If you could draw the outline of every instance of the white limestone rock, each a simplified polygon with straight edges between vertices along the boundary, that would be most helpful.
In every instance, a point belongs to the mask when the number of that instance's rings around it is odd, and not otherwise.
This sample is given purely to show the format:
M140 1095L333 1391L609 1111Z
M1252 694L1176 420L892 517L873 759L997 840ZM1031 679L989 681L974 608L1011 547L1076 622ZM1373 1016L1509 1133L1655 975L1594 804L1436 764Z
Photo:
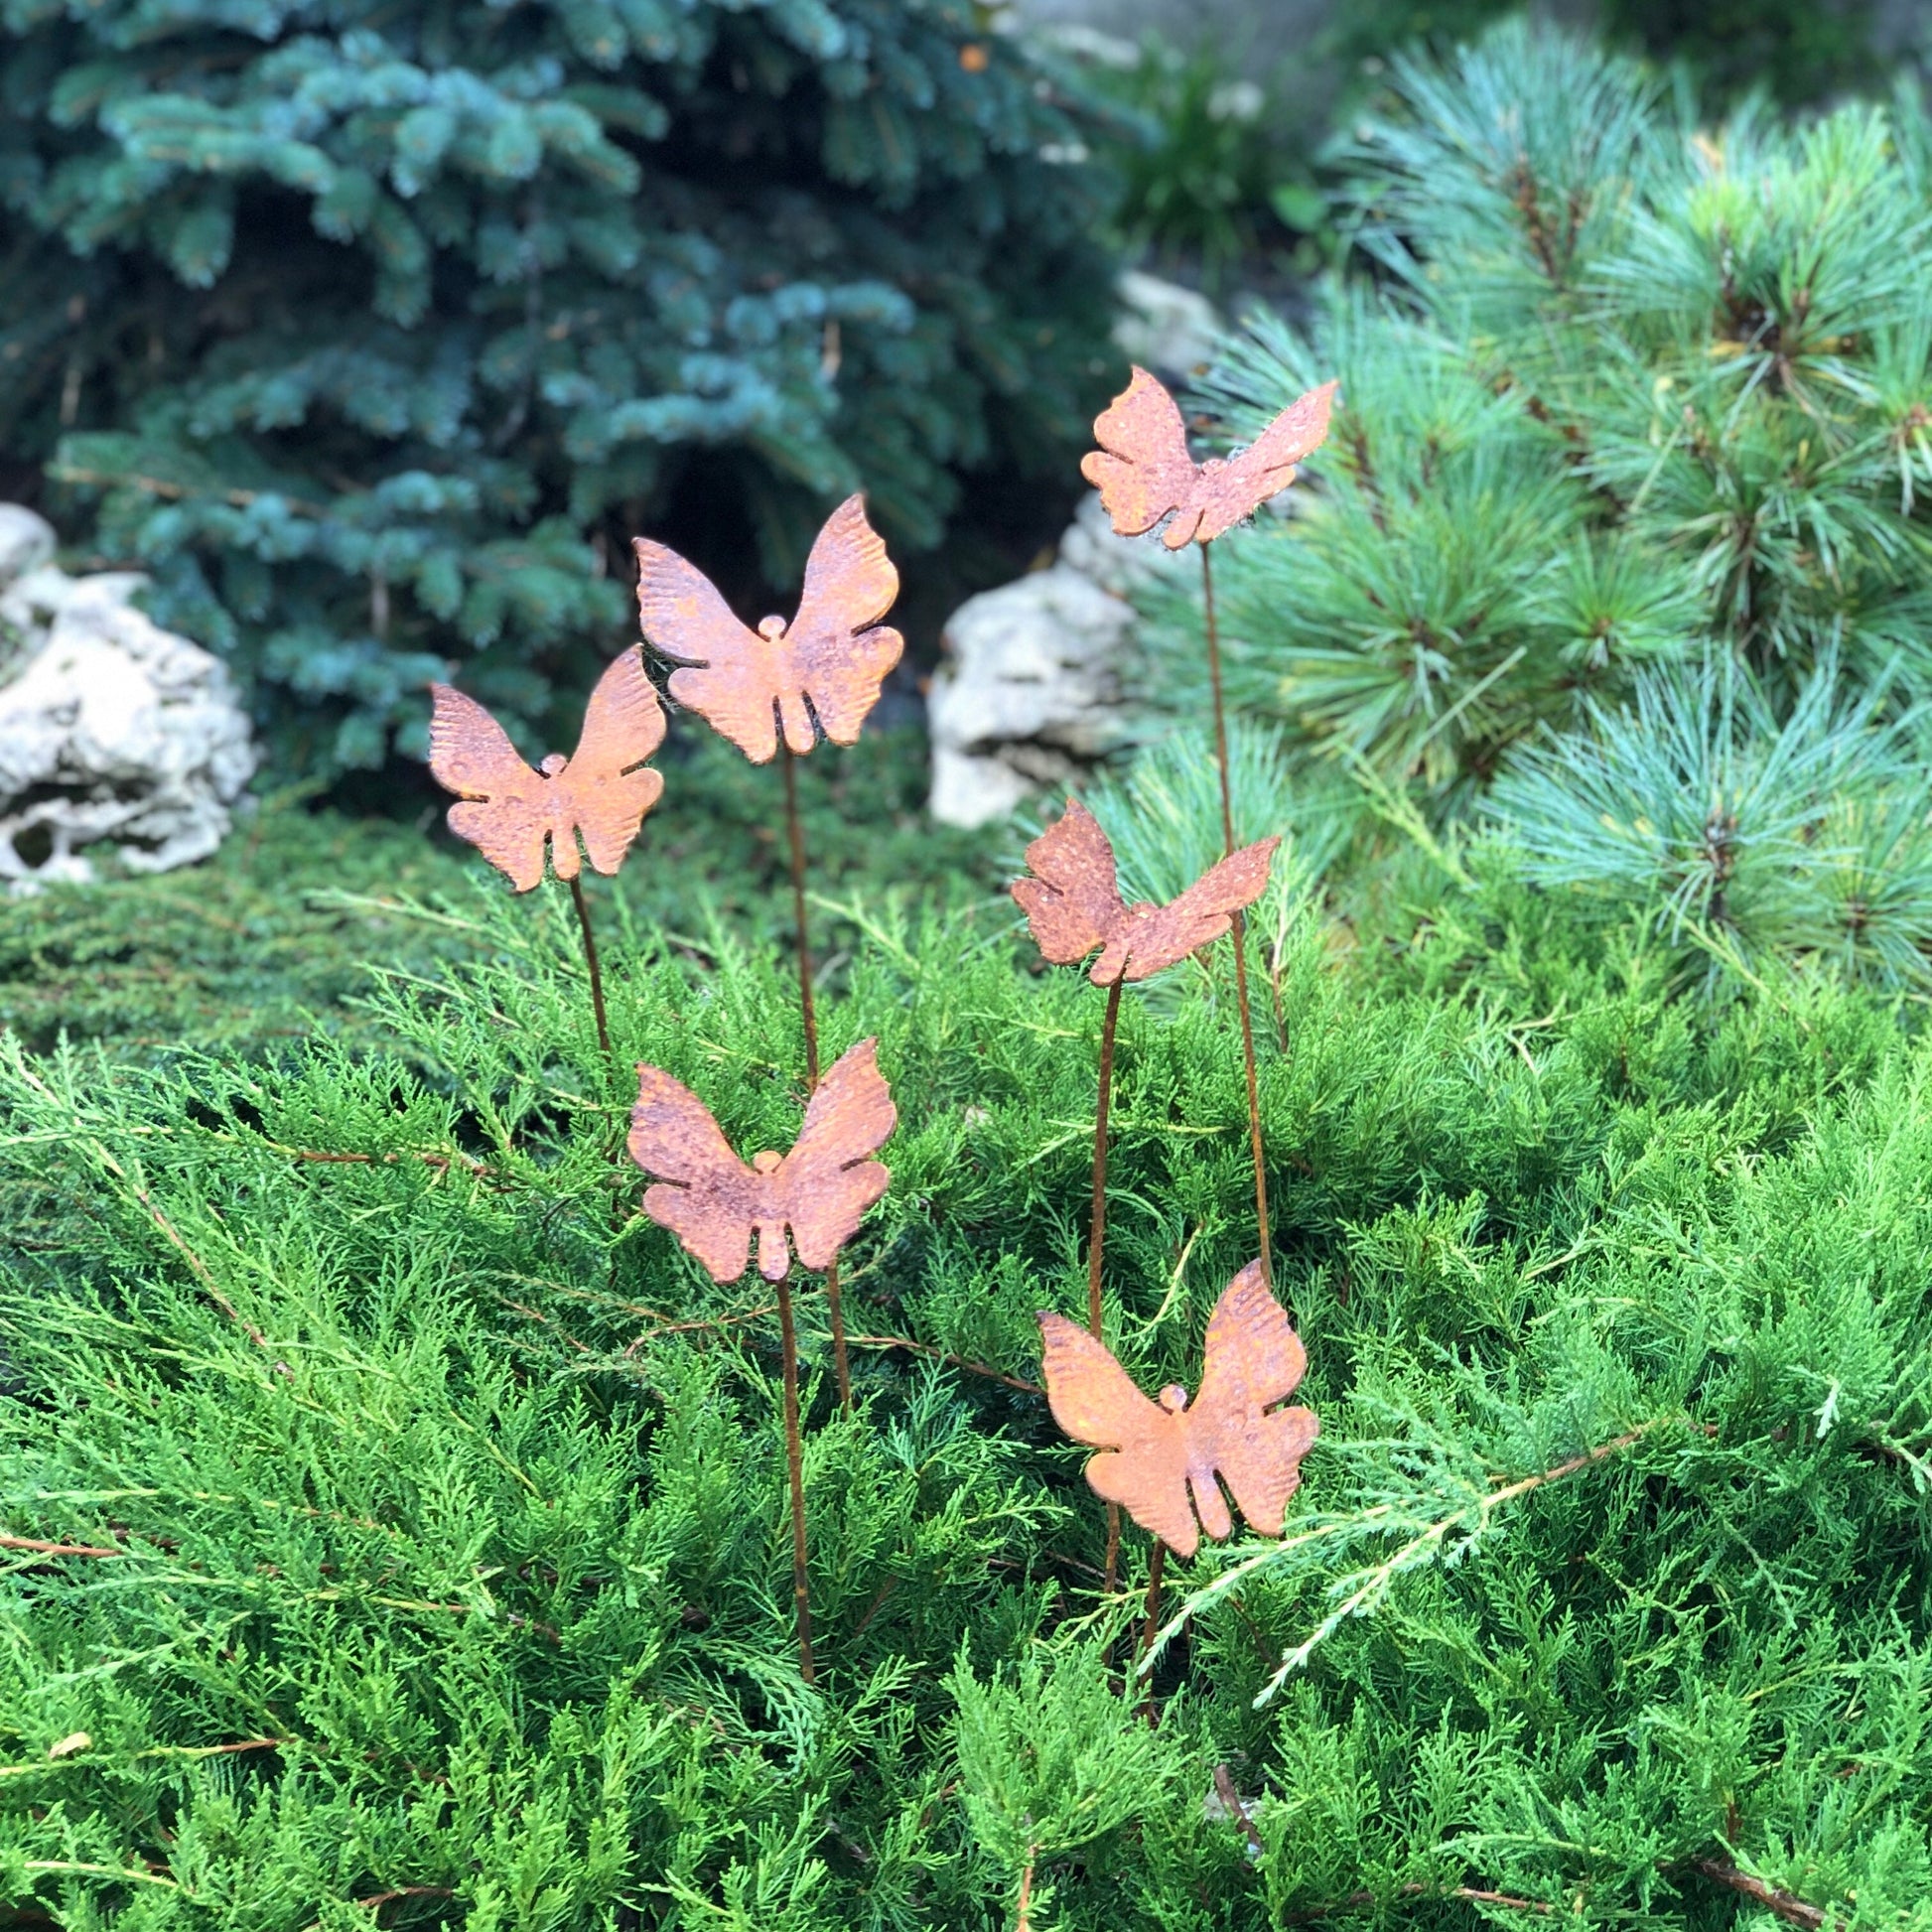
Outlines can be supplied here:
M218 847L255 762L250 726L220 661L188 639L163 630L128 601L147 580L135 572L69 578L47 562L53 533L41 544L18 506L0 506L0 627L22 642L16 675L0 687L0 876L16 893L55 880L84 881L94 877L93 859L109 850L130 871L159 872L207 857Z
M46 520L24 505L0 503L0 583L8 583L53 560L57 546L56 532Z
M1083 501L1050 566L967 601L949 620L941 640L947 654L928 696L928 724L932 748L931 814L941 822L971 828L1004 818L1037 787L1077 783L1120 738L1123 719L1119 660L1135 616L1123 593L1146 574L1182 567L1156 542L1115 537L1096 494Z
M1134 362L1165 376L1185 378L1213 361L1222 332L1222 322L1213 304L1198 292L1140 270L1123 271L1116 286L1121 308L1112 333L1116 345Z

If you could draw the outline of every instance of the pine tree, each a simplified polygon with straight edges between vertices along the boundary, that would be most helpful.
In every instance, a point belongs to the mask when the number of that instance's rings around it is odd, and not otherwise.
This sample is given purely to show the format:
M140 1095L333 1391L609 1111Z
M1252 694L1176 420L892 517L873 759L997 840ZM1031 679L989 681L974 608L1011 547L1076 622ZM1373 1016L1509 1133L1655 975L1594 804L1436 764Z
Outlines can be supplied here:
M1856 680L1889 677L1905 701L1932 694L1932 527L1927 510L1932 122L1911 94L1793 127L1751 110L1708 132L1642 68L1553 32L1516 23L1446 63L1398 62L1385 110L1354 128L1342 157L1357 244L1378 274L1333 289L1307 339L1264 319L1207 389L1237 437L1317 376L1340 375L1344 402L1298 517L1229 546L1223 596L1243 702L1290 724L1305 743L1453 802L1483 785L1539 727L1579 724L1590 700L1614 701L1647 662L1698 663L1712 646L1760 675L1780 712L1827 656ZM1189 642L1161 665L1182 678L1196 653Z
M1104 383L1108 271L1080 102L967 0L579 0L323 8L302 0L170 6L8 0L0 16L0 440L99 512L82 549L156 573L155 612L220 649L248 676L288 770L327 773L421 748L424 682L453 661L487 704L530 728L547 724L553 683L578 691L629 621L614 562L629 535L667 525L753 581L790 582L826 503L863 484L896 547L936 541L971 471L1067 462Z

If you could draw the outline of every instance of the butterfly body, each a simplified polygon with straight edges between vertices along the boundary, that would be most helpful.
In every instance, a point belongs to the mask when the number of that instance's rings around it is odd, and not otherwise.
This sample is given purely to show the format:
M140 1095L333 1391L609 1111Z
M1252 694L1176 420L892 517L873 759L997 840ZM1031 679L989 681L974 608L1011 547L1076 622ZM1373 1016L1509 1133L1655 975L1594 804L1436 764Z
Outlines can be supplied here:
M807 1107L801 1131L789 1155L760 1151L748 1165L735 1154L704 1103L670 1075L654 1067L639 1065L639 1090L627 1143L633 1161L657 1180L644 1194L645 1214L670 1230L718 1282L735 1281L747 1271L756 1241L759 1275L771 1282L785 1279L794 1247L800 1265L818 1272L828 1267L870 1206L888 1189L890 1170L871 1158L893 1133L897 1118L887 1083L876 1066L876 1040L866 1039L853 1046L827 1071Z
M1094 422L1099 449L1082 458L1082 475L1097 487L1118 535L1144 535L1168 519L1162 540L1171 551L1213 540L1294 482L1299 464L1325 440L1337 384L1332 381L1304 395L1278 415L1244 452L1195 464L1188 455L1185 423L1171 394L1152 374L1136 365L1129 386Z
M1231 1496L1252 1529L1268 1537L1281 1535L1288 1501L1300 1483L1300 1463L1318 1435L1318 1420L1307 1408L1274 1408L1296 1390L1306 1370L1306 1351L1264 1282L1258 1261L1242 1271L1222 1294L1209 1320L1201 1385L1191 1406L1184 1387L1171 1383L1152 1401L1138 1389L1103 1342L1055 1311L1040 1312L1044 1370L1051 1414L1069 1436L1098 1449L1086 1464L1087 1481L1098 1495L1119 1505L1183 1559L1193 1556L1202 1532L1217 1542L1232 1533Z
M680 666L669 679L670 696L701 715L755 762L768 762L781 741L797 757L812 750L819 729L836 744L852 745L903 648L901 633L880 621L897 594L898 575L866 517L863 497L855 494L831 514L813 545L795 618L765 617L754 630L741 622L708 578L667 547L636 539L640 627L655 649Z
M482 705L447 684L434 684L429 762L434 777L460 798L447 812L451 829L472 844L523 894L542 881L546 845L557 877L569 881L580 875L580 842L594 869L608 876L617 872L644 816L662 794L663 776L641 762L656 751L664 735L664 714L634 646L612 661L592 694L575 755L548 754L534 769L522 759L498 723Z
M1074 964L1101 950L1088 976L1096 986L1147 979L1228 932L1234 912L1253 902L1264 890L1279 838L1272 837L1245 848L1215 865L1168 905L1121 900L1114 851L1097 821L1077 802L1070 799L1063 817L1028 846L1026 856L1031 875L1014 883L1011 894L1024 910L1043 956L1054 964Z

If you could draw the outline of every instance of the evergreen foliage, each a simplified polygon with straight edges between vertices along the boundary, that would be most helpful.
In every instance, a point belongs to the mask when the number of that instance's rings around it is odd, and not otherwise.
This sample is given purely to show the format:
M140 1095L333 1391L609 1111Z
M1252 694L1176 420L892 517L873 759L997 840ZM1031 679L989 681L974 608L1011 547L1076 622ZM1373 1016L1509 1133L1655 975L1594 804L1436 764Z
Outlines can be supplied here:
M1127 241L1151 254L1155 265L1175 270L1218 295L1229 281L1267 274L1298 232L1297 264L1311 266L1326 228L1325 201L1312 183L1313 138L1305 68L1296 75L1255 43L1204 38L1184 51L1152 34L1134 46L1075 27L1066 31L1063 50L1077 61L1094 92L1114 105L1121 120L1102 148L1121 184L1116 219Z
M1593 25L1613 43L1680 66L1704 90L1721 99L1759 90L1784 103L1812 102L1869 82L1876 67L1872 0L1701 0L1693 7L1670 0L1601 0L1588 11ZM1337 9L1325 39L1325 52L1379 71L1384 55L1417 43L1445 53L1460 41L1473 39L1502 16L1517 10L1509 0L1367 0L1366 4Z
M1768 954L1830 959L1850 975L1891 984L1922 984L1932 972L1932 790L1918 719L1882 722L1883 684L1855 702L1838 697L1831 665L1816 673L1781 723L1751 681L1726 662L1692 673L1676 668L1642 677L1629 710L1593 713L1591 733L1561 736L1527 754L1496 787L1490 804L1517 841L1523 875L1553 887L1587 889L1616 917L1656 916L1671 939L1693 939L1721 966L1747 973Z
M397 908L445 893L464 876L455 855L471 849L381 821L308 812L286 796L264 802L211 859L189 875L138 876L82 887L56 886L28 898L0 899L0 1024L38 1051L62 1038L102 1043L117 1055L150 1058L179 1048L262 1056L318 1031L363 1040L378 1021L359 1001L371 961L414 973L488 943L463 908L420 920ZM747 774L738 754L709 735L678 742L671 780L634 857L618 880L587 879L595 919L622 936L653 923L701 953L719 925L766 939L788 930L784 858L773 831L775 773ZM851 910L887 878L948 905L989 893L1000 879L998 841L933 827L921 817L922 775L901 732L871 733L855 748L806 759L797 773L805 833L822 901L815 915L822 948L833 963L858 934ZM554 910L540 894L532 917Z
M1756 671L1780 715L1827 657L1861 682L1885 674L1907 700L1932 693L1932 561L1926 495L1932 123L1915 97L1848 108L1796 129L1753 109L1707 133L1639 67L1549 30L1516 22L1446 63L1397 62L1386 111L1357 125L1342 155L1359 247L1381 277L1334 288L1306 338L1270 319L1232 348L1205 392L1232 435L1245 436L1311 381L1340 375L1343 405L1293 516L1226 543L1217 562L1235 697L1288 723L1306 747L1372 765L1385 782L1418 783L1442 805L1464 800L1542 728L1578 725L1592 702L1614 702L1647 663L1698 664L1711 649ZM1177 645L1162 654L1161 677L1190 704L1199 673L1192 600L1173 592L1162 612Z
M16 461L41 462L99 508L88 549L156 573L155 614L217 647L245 674L289 775L379 765L392 746L420 754L427 680L455 662L478 695L537 739L627 625L619 559L629 536L683 517L744 582L791 583L825 505L863 484L896 548L932 545L973 470L1067 463L1106 379L1110 258L1092 233L1106 197L1097 170L1076 163L1086 110L967 0L601 0L395 7L9 0L0 12L0 434Z
M858 1346L859 1413L837 1414L811 1295L806 1459L820 1683L796 1674L772 1311L757 1282L716 1289L637 1209L638 1177L617 1156L635 1057L694 1085L738 1146L787 1145L799 1115L796 989L780 956L717 932L704 955L642 929L606 948L617 1066L600 1055L569 923L483 886L447 903L476 936L465 956L377 979L366 1033L252 1059L190 1054L165 1067L8 1044L0 1074L0 1900L71 1927L1242 1927L1372 1916L1400 1924L1724 1923L1786 1891L1850 1928L1922 1925L1932 1884L1928 1347L1926 1050L1898 1009L1817 972L1708 1010L1671 1000L1669 956L1508 877L1468 869L1343 932L1295 899L1251 929L1282 1287L1308 1344L1320 1436L1283 1542L1239 1541L1168 1570L1169 1631L1149 1686L1132 1678L1148 1543L1131 1533L1121 1595L1097 1594L1105 1519L1039 1401L1035 1307L1080 1308L1097 996L1080 976L1020 969L1008 911L870 908L820 1010L828 1053L873 1031L899 1108L892 1189L848 1254L846 1310ZM1123 1010L1108 1337L1145 1386L1196 1377L1204 1314L1251 1239L1241 1059L1222 954Z

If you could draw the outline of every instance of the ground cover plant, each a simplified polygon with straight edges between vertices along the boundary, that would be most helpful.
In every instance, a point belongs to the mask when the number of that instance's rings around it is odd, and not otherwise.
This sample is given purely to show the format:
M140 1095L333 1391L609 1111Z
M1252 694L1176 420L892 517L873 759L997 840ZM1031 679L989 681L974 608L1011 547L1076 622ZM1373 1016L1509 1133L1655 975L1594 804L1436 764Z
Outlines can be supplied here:
M425 828L309 809L298 796L265 799L214 858L188 875L124 879L0 902L0 1023L38 1051L66 1036L143 1059L181 1048L271 1055L317 1030L359 1036L378 1023L357 1002L371 959L406 970L486 944L461 911L444 920L411 919L397 908L447 893L464 875L454 839L425 836ZM766 939L790 922L779 892L787 861L768 814L740 780L741 761L726 748L686 737L670 747L668 798L651 817L650 852L618 881L590 883L596 917L624 933L655 925L701 951L717 928ZM986 897L999 885L1000 839L936 829L922 818L923 770L905 733L870 735L836 762L807 763L800 776L801 811L828 907L818 913L826 955L835 968L859 932L842 907L862 901L882 876L945 904Z
M1230 553L1221 587L1231 692L1244 708L1280 718L1311 749L1421 786L1439 809L1466 806L1529 739L1586 724L1591 700L1619 704L1647 665L1697 666L1711 651L1753 669L1782 713L1815 667L1829 661L1860 687L1886 678L1904 703L1932 693L1924 640L1932 568L1924 484L1928 388L1928 116L1913 93L1792 126L1758 110L1707 125L1658 76L1576 39L1516 23L1449 60L1397 62L1383 105L1350 128L1341 193L1367 274L1336 284L1307 335L1263 320L1203 390L1233 435L1251 437L1287 394L1338 373L1346 406L1320 469L1321 496ZM1157 689L1199 683L1197 625L1172 612L1177 645L1160 656Z
M63 1925L1276 1925L1302 1914L1709 1921L1762 1908L1859 1925L1917 1921L1927 1883L1925 1607L1924 1055L1903 1009L1820 974L1717 1002L1685 997L1662 948L1610 943L1564 903L1466 867L1407 913L1400 882L1349 938L1279 885L1250 927L1282 1293L1310 1349L1305 1399L1322 1421L1284 1542L1238 1541L1168 1569L1174 1627L1148 1683L1133 1677L1149 1543L1129 1530L1116 1596L1098 1590L1106 1530L1038 1394L1037 1307L1082 1314L1095 1019L1090 988L1026 968L1008 911L875 905L818 1013L829 1054L873 1033L899 1111L891 1189L849 1254L855 1411L838 1411L819 1308L800 1293L817 1684L796 1668L772 1316L759 1286L717 1289L636 1211L640 1177L614 1165L639 1057L706 1091L735 1146L788 1145L797 1120L798 995L782 953L716 935L704 954L646 930L605 957L621 1076L598 1046L573 929L481 887L451 901L478 939L468 957L376 978L367 1038L157 1066L7 1048L0 1490L5 1497L4 1897ZM1243 1079L1224 958L1123 1008L1106 1337L1144 1387L1196 1372L1200 1322L1252 1239Z

